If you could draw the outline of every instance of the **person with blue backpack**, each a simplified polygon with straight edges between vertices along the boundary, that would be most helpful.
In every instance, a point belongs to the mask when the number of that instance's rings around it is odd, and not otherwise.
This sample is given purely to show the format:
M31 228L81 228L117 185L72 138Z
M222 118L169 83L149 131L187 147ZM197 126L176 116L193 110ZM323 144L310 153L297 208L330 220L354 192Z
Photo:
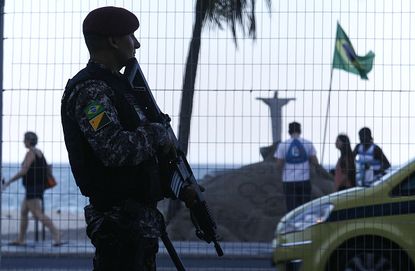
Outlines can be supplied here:
M353 152L355 158L356 164L356 184L359 186L370 186L373 182L375 180L379 178L385 174L387 169L391 167L390 163L384 154L382 150L378 145L374 144L372 135L371 130L367 127L363 127L359 132L359 136L360 144L357 144Z
M289 124L289 129L290 139L287 140L280 143L274 155L277 160L277 169L282 172L283 189L286 199L287 212L292 210L301 205L311 200L310 166L310 164L317 165L319 164L316 155L316 151L311 141L301 138L301 125L297 122L293 122Z

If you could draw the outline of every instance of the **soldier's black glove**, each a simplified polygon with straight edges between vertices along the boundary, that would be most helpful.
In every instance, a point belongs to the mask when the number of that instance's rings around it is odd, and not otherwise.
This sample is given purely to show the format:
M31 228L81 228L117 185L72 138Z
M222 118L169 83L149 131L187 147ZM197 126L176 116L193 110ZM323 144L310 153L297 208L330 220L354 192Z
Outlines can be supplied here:
M180 198L185 204L187 208L191 208L193 205L197 203L197 197L198 191L196 190L200 190L200 192L204 192L205 190L204 186L192 184L190 185L188 185L183 188L180 194Z

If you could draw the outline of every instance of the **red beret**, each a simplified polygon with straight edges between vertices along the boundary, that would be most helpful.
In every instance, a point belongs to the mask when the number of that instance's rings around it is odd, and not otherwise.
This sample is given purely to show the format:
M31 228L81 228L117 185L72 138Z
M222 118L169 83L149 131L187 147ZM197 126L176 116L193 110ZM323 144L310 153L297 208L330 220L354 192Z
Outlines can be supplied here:
M83 22L83 31L84 35L93 34L105 36L122 36L130 34L137 30L139 26L139 22L136 16L131 12L123 8L116 7L110 6L94 9L87 15Z

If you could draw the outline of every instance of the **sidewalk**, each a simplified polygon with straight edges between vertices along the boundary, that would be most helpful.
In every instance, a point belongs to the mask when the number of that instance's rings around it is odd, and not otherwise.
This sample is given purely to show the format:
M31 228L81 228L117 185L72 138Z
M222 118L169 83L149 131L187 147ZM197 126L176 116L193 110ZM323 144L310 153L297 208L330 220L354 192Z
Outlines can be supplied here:
M174 245L187 270L198 271L275 271L275 268L271 266L271 245L267 243L254 243L222 242L221 245L224 252L224 257L217 257L216 252L213 245L202 242L173 242ZM30 242L24 247L16 247L2 244L1 249L2 256L0 264L0 269L6 271L55 271L62 270L75 271L73 270L82 271L91 270L94 249L87 241L71 241L60 247L52 247L50 240L41 242ZM176 271L176 270L163 244L160 242L160 247L157 259L157 270L162 271Z
M60 247L53 247L51 241L48 241L28 242L26 246L11 246L6 243L2 243L0 252L2 256L57 256L81 256L92 257L94 252L94 248L88 240L81 241L71 240ZM270 258L272 253L271 243L257 243L235 242L220 242L222 248L226 257L239 257L262 258ZM217 257L213 244L208 244L204 242L194 241L173 241L173 244L177 252L180 256L195 257L201 256L206 257ZM159 255L167 255L167 252L162 242L160 241Z

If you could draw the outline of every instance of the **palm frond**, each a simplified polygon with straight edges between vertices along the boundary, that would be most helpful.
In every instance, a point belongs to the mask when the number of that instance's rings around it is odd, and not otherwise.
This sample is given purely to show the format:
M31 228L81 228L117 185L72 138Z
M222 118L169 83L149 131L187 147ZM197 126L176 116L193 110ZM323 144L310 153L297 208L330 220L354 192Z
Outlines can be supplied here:
M200 6L203 10L203 20L208 22L222 29L223 29L225 25L229 27L232 33L236 45L237 43L237 28L241 28L243 36L245 36L247 32L249 37L256 39L256 18L255 14L256 0L197 0L202 2ZM271 7L271 0L264 0L270 11Z

